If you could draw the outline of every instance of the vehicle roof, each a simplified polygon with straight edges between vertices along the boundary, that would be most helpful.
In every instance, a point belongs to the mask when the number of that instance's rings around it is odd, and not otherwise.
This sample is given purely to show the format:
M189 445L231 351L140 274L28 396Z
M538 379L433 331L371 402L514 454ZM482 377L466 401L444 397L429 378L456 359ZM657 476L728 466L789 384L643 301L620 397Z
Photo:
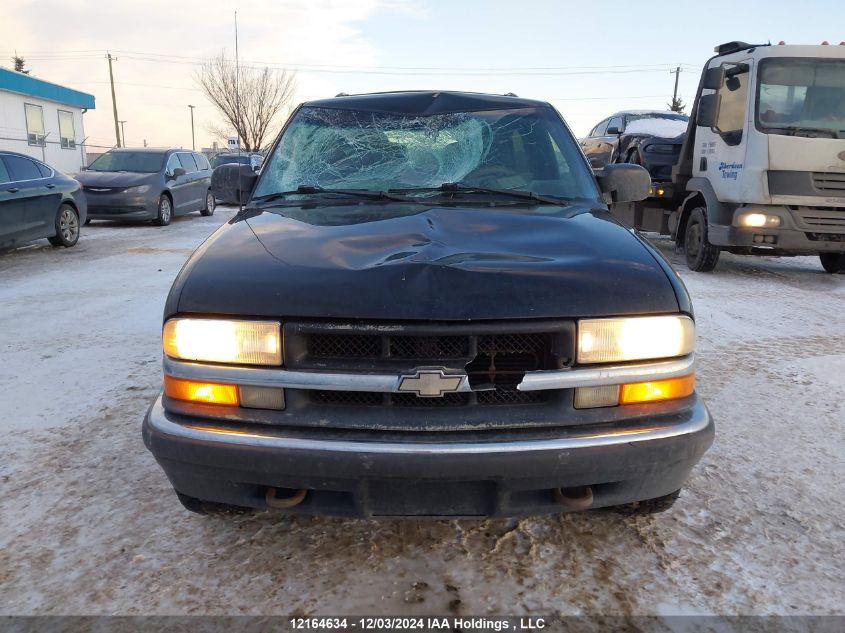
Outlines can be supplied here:
M43 160L29 155L14 151L10 150L0 149L0 154L7 155L12 155L27 158L46 164Z
M132 148L122 147L118 148L116 147L108 151L113 152L125 152L148 153L158 153L175 151L192 152L195 150L190 150L179 148L172 148L158 147L160 148L148 147Z
M614 113L611 117L626 115L666 115L689 116L683 113L676 112L669 110L625 110Z
M841 60L845 59L845 45L834 44L826 45L792 45L788 44L782 45L767 45L750 46L737 51L721 54L717 54L709 60L709 67L713 67L722 63L751 58L755 59L772 58L810 58L833 59Z
M453 91L420 91L387 92L352 95L341 95L333 98L316 100L303 103L304 106L325 108L358 110L404 114L428 115L460 112L479 111L528 107L549 107L549 103L507 95L500 95Z

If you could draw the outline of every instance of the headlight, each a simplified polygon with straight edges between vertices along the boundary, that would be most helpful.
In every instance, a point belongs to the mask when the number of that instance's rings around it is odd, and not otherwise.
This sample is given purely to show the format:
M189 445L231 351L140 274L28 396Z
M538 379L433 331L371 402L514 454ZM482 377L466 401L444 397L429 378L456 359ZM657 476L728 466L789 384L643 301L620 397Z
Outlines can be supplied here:
M644 150L649 153L660 153L669 154L674 153L676 146L667 144L651 144L646 146L645 146Z
M760 228L777 227L781 225L781 220L779 216L762 214L760 213L748 213L739 216L739 222L741 226Z
M163 333L163 346L165 354L174 358L186 360L222 363L261 365L282 365L281 326L279 322L267 321L248 321L186 318L178 318L165 322Z
M622 318L586 319L578 322L578 341L577 362L582 363L606 363L683 356L692 352L694 348L694 323L689 317L678 315Z
M135 194L145 193L149 191L152 185L147 184L145 185L127 187L124 191L127 193L137 193Z

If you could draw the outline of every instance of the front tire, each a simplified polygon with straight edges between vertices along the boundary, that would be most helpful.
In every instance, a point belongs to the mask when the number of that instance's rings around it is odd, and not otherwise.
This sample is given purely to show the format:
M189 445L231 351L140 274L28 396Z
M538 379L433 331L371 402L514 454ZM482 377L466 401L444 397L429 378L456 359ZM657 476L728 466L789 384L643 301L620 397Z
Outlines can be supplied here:
M705 207L697 207L692 210L686 225L684 236L684 251L687 264L691 270L701 272L708 272L714 269L719 259L720 249L709 242L708 237L708 228Z
M80 233L80 227L79 216L76 210L70 204L61 204L56 215L55 223L56 235L47 239L55 247L73 247L78 241Z
M216 206L216 202L214 196L210 189L206 196L206 204L205 208L201 210L201 215L207 217L212 216L215 210Z
M153 221L154 224L158 226L165 226L169 225L172 219L173 210L172 206L172 202L169 196L165 194L162 194L159 200L158 207L158 212L156 217Z
M845 254L831 253L819 254L822 267L829 273L841 273L845 272Z

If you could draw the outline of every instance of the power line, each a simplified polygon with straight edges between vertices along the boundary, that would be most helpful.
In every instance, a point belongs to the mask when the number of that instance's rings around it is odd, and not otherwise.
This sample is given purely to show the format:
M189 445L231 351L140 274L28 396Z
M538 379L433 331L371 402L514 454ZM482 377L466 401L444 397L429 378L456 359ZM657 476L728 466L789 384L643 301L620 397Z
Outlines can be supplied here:
M333 74L360 74L410 76L437 75L444 76L484 76L493 75L550 76L620 74L655 72L664 72L677 66L669 63L592 66L540 66L518 67L488 67L468 66L464 67L410 66L357 66L337 64L281 63L254 60L244 62L241 66L246 68L259 69L266 67L279 70L300 70L306 72ZM117 50L124 59L145 62L196 66L206 63L207 58L193 56ZM36 61L60 61L81 58L77 55L69 55L59 52L39 56L30 54L29 59ZM697 70L701 67L690 63L680 65ZM96 51L82 51L86 53L95 53L89 56L96 57Z

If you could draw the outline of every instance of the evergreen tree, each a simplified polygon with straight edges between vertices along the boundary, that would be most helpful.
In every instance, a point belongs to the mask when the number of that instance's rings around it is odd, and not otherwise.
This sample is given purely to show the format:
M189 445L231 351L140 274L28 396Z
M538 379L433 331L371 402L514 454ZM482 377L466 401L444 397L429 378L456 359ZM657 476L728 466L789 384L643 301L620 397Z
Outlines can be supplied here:
M26 63L24 57L20 56L15 53L14 57L13 55L14 70L25 74L29 74L29 70L25 68Z

